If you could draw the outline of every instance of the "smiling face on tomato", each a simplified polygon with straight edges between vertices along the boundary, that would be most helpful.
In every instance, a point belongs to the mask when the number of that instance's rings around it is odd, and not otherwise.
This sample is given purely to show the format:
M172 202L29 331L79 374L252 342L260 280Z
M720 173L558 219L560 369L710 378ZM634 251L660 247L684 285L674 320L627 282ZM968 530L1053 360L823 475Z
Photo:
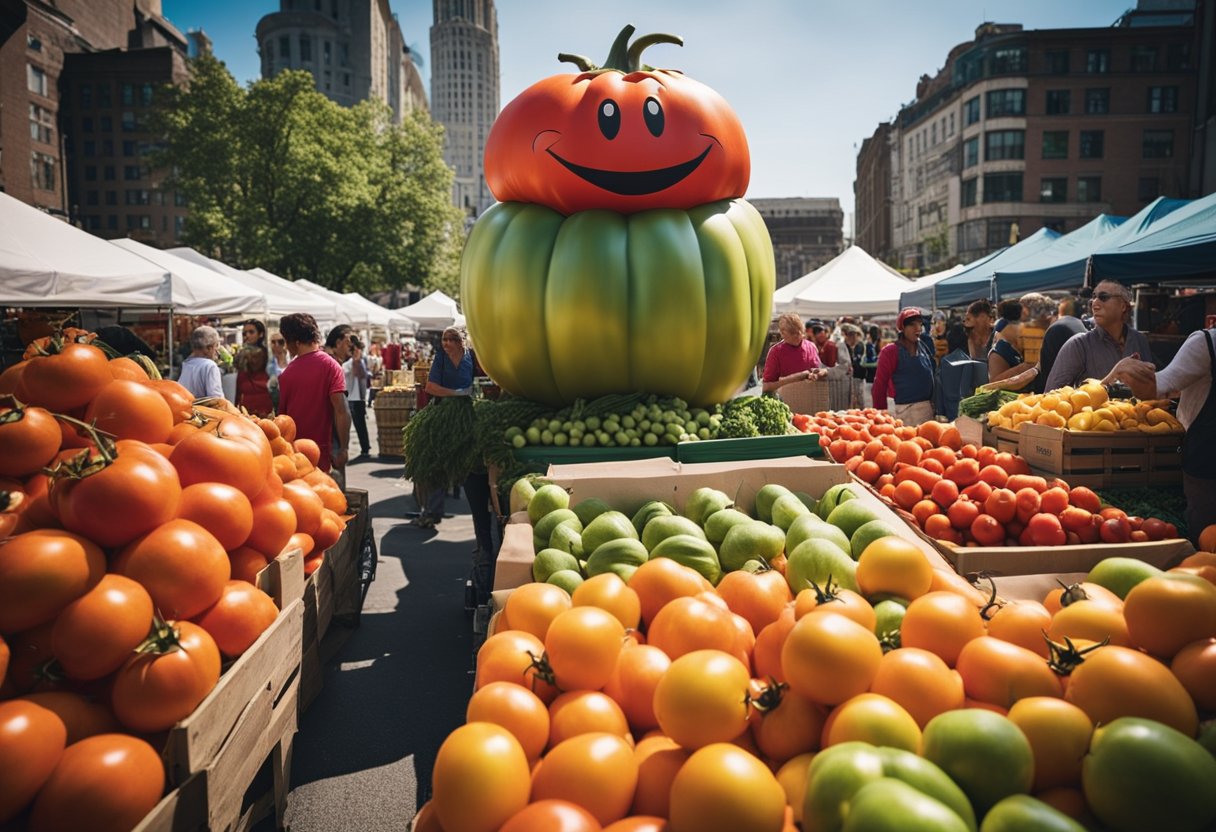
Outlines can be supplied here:
M715 200L742 197L749 181L750 162L744 130L730 106L715 91L679 73L666 70L623 72L605 70L550 77L530 87L503 110L488 137L485 162L488 185L499 200L539 203L565 214L600 208L626 214L656 208L686 209Z

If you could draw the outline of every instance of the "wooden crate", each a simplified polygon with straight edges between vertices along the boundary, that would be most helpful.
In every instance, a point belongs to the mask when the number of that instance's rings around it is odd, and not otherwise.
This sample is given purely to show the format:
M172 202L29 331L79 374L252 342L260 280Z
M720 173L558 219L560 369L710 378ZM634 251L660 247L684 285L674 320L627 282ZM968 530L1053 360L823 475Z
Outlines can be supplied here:
M1149 434L1138 431L1085 432L1067 430L1026 423L1019 430L1019 452L1035 472L1049 477L1058 476L1074 486L1097 488L1124 487L1141 487L1155 485L1180 485L1182 478L1182 433L1164 434Z
M1019 442L1020 430L1001 427L995 428L986 428L985 444L995 448L999 452L1006 452L1019 455L1020 447Z
M368 523L369 494L365 489L348 489L345 493L348 505L347 524L339 540L326 555L332 570L333 607L332 612L333 619L344 626L351 627L358 626L363 602L362 571L362 546Z
M272 597L281 611L292 601L302 598L304 592L305 578L303 570L303 551L295 547L282 553L256 575L256 585Z

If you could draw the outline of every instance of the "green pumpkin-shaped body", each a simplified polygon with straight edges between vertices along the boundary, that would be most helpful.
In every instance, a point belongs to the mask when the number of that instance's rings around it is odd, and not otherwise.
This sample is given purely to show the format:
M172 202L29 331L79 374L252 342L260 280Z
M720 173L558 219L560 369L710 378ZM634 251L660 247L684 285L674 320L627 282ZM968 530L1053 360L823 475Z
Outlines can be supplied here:
M495 204L474 225L462 258L461 293L470 333L482 366L501 388L525 398L556 405L612 393L637 392L676 395L697 406L726 401L745 380L758 358L767 332L776 272L773 251L764 220L745 200L711 202L688 210L656 209L627 215L593 209L565 216L541 205L510 202Z

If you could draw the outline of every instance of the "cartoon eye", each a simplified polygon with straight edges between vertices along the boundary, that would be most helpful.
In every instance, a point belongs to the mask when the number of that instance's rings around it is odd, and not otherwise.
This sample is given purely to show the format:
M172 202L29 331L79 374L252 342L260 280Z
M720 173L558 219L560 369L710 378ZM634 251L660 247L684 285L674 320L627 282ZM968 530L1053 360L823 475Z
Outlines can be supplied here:
M665 120L661 105L656 98L651 97L646 99L643 106L643 114L646 125L652 135L659 138L664 129Z
M621 120L619 107L616 102L610 99L605 99L601 104L598 111L598 121L600 130L607 139L613 140L619 132Z

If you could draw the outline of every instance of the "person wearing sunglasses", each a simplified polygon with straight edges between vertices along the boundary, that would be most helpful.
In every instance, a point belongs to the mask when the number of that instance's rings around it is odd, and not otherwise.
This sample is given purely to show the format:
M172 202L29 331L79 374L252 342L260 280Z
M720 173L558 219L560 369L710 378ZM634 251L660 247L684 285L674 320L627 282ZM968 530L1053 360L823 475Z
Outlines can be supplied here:
M1105 378L1122 358L1133 357L1152 362L1152 353L1147 337L1129 324L1132 308L1132 300L1129 290L1119 282L1104 280L1097 284L1090 302L1095 325L1093 329L1073 336L1061 347L1044 385L1046 392L1066 386L1075 386L1090 378L1099 379Z

